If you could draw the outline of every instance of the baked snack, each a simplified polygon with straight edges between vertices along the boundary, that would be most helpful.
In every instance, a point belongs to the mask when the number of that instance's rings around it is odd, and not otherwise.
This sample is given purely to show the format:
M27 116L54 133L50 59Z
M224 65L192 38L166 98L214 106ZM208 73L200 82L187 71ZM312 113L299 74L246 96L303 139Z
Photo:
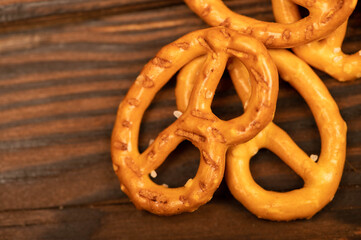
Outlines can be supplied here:
M291 1L307 9L310 14L306 17L290 23L277 23L260 21L249 17L238 14L229 9L221 0L185 0L185 3L200 17L211 26L224 26L254 37L263 42L269 48L288 48L303 44L326 37L330 33L348 19L355 7L357 2L356 0L293 0ZM277 9L283 6L282 4L273 7ZM285 2L283 0L278 2Z
M317 163L304 153L283 130L272 122L256 136L248 142L234 146L227 153L226 176L227 184L234 197L238 200L249 210L260 218L281 221L303 218L310 218L332 200L341 179L345 160L346 142L346 133L347 127L340 114L337 106L323 83L308 65L296 56L286 50L270 50L270 54L275 62L281 77L292 85L302 96L310 107L320 131L322 144L321 154ZM276 154L304 180L303 188L287 192L267 191L257 184L252 177L249 167L249 160L262 148L267 148ZM235 58L227 65L233 82L246 110L248 106L247 102L251 94L250 78L248 72L242 63ZM187 67L194 70L192 75L180 73L177 83L177 88L181 88L185 94L176 96L179 109L184 109L187 103L188 92L191 91L192 83L197 74L196 70L204 59L199 58L189 63Z
M317 163L299 148L285 132L273 123L269 124L263 131L250 141L232 148L227 155L227 184L233 195L249 210L261 218L273 220L290 220L302 218L310 218L332 200L341 179L345 160L346 144L346 124L343 120L335 103L324 84L307 64L286 50L271 50L270 53L276 64L281 77L292 85L303 97L314 115L321 137L322 146L320 156ZM265 190L254 181L250 173L249 166L250 159L260 148L267 148L273 152L304 180L304 186L299 189L283 193ZM236 81L240 81L241 76L236 70L241 64L235 61L233 66L229 67L232 78ZM250 90L243 88L243 95Z
M232 30L221 27L217 27L193 32L162 48L154 58L146 65L129 90L119 107L111 141L111 150L114 169L121 183L121 188L129 197L137 208L146 210L159 215L169 215L193 211L210 200L221 182L224 173L226 152L229 146L245 142L252 138L273 120L278 90L278 76L276 68L267 51L261 42ZM138 150L138 139L140 123L144 112L159 89L183 66L202 55L207 57L200 67L201 74L196 79L187 109L176 121L159 134L152 144L141 155ZM249 101L249 106L243 115L228 121L221 120L211 112L211 105L216 88L230 57L236 57L245 65L249 72L252 94ZM200 150L201 160L196 176L187 182L184 187L172 188L155 184L149 177L149 173L158 167L175 148L183 140L189 140Z
M345 54L342 50L342 43L346 34L347 24L347 20L324 39L299 46L292 49L295 53L298 56L312 66L320 70L325 72L340 81L346 81L353 80L357 78L361 78L361 50L353 54ZM273 0L273 11L277 22L286 24L298 21L301 17L297 6L289 0Z

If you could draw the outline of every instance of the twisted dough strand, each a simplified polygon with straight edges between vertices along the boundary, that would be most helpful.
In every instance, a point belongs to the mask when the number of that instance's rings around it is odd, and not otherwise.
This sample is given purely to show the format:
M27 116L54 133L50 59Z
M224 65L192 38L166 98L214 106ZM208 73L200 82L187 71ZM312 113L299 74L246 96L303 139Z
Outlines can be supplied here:
M121 188L130 198L137 208L146 210L159 215L169 215L193 211L211 199L214 192L218 187L223 177L225 165L225 154L229 146L247 141L252 138L272 120L275 109L278 87L278 76L276 68L263 44L252 38L222 27L217 27L193 32L162 48L158 54L144 68L132 86L119 107L111 141L111 150L114 169L121 183ZM138 139L140 123L144 112L159 89L183 66L199 56L205 56L205 61L200 67L200 73L195 82L188 106L180 118L160 133L154 141L141 155L138 151ZM222 121L211 112L211 105L215 90L224 70L229 57L235 57L244 63L250 73L250 80L253 91L249 107L242 116L228 121ZM149 173L158 167L175 148L183 140L189 140L200 150L201 156L200 164L195 178L188 181L183 187L175 188L169 188L156 184L150 180Z
M312 66L320 70L325 72L340 81L349 81L357 78L361 78L361 50L353 54L345 54L341 48L346 32L348 20L346 20L343 24L333 31L330 35L323 39L318 41L314 41L307 44L295 47L292 49L296 54L298 56ZM278 22L286 24L298 21L301 17L297 6L289 0L273 0L272 2L274 15L277 21Z
M346 140L346 125L341 117L337 106L323 83L307 64L287 50L270 50L271 55L277 67L282 78L290 83L302 96L310 107L320 131L322 144L321 154L317 164L301 150L285 132L272 122L256 136L249 141L231 148L227 154L226 176L227 184L233 195L249 210L261 218L280 221L302 218L310 218L332 200L340 181L345 160ZM262 148L267 148L276 154L304 180L303 188L284 193L265 190L253 180L249 167L249 160ZM242 63L235 59L228 64L228 69L237 92L246 108L250 107L247 102L251 94L250 80L248 72ZM177 91L185 93L177 95L177 105L179 109L184 109L187 105L187 99L198 69L204 58L199 58L186 65L191 74L180 72L177 81Z
M346 21L351 14L355 7L357 2L356 0L292 0L292 2L308 9L310 13L307 17L290 22L284 23L277 23L260 21L255 19L238 14L232 11L224 4L222 0L185 0L185 3L200 17L211 26L224 26L254 37L263 42L269 48L286 48L293 47L323 38L332 32L336 28Z

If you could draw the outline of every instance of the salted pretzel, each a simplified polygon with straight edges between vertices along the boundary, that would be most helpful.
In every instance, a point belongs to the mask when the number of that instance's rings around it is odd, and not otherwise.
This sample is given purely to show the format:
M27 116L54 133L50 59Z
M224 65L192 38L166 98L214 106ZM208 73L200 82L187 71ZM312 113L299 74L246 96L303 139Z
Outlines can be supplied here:
M347 25L347 20L344 23L323 40L313 42L293 48L295 54L312 66L327 73L340 81L344 81L353 80L357 78L361 78L361 50L351 55L343 53L341 47L346 33ZM289 0L273 0L273 11L277 22L284 23L284 24L296 22L301 18L297 5Z
M217 26L221 25L252 36L263 42L269 48L283 48L292 47L310 42L324 37L330 33L344 22L349 17L356 5L357 0L291 0L295 3L308 9L310 13L308 16L295 22L286 24L260 21L255 19L238 14L232 11L224 4L222 0L184 0L189 7L193 11L211 26Z
M121 183L121 188L139 209L144 209L159 215L170 215L188 211L194 211L201 205L209 201L222 180L225 166L225 154L229 146L247 141L252 138L268 124L273 118L278 90L278 76L276 68L263 44L253 38L222 27L216 27L191 33L162 48L154 58L145 66L119 107L111 141L111 150L114 169ZM207 57L201 68L201 73L195 82L188 106L184 113L172 124L160 133L151 145L141 155L138 150L138 137L141 120L144 112L159 89L183 66L194 59L203 55ZM221 120L211 112L211 105L215 90L224 70L229 57L236 57L249 69L252 88L249 107L240 117L227 121ZM149 177L149 173L158 167L175 148L183 140L189 140L200 150L201 160L196 176L188 181L183 187L173 188L155 184Z
M269 50L282 78L287 81L299 92L309 105L318 125L321 136L322 146L320 157L317 164L301 150L285 132L272 122L254 138L247 142L231 148L227 153L226 176L227 184L233 195L248 209L260 218L282 221L303 218L310 218L332 200L341 178L345 158L346 142L346 125L341 117L337 106L323 83L307 64L291 53L285 50ZM283 193L265 190L253 180L249 167L250 159L262 148L267 148L276 154L304 180L303 188ZM237 60L233 59L227 66L237 92L241 98L246 110L249 106L247 102L251 94L248 74L243 64ZM197 70L204 59L199 58L187 65L188 70L194 70L192 75L179 73L177 83L177 91L183 90L184 94L177 96L177 105L180 109L184 109L188 103L189 92L197 74Z

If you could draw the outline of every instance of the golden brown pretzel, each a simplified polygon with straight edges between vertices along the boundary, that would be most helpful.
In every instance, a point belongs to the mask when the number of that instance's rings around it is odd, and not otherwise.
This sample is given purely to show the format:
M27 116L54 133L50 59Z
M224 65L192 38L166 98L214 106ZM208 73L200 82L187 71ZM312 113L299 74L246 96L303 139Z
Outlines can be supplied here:
M308 16L298 21L286 24L259 21L255 19L238 14L232 11L224 4L222 0L184 0L187 5L198 15L211 26L217 26L221 25L252 36L263 42L268 48L281 48L292 47L310 42L324 37L330 33L344 22L350 15L356 5L356 0L293 0L295 3L308 9L310 13Z
M321 135L322 145L321 154L317 164L301 150L284 131L272 122L254 138L246 143L230 148L227 154L226 175L227 184L233 195L249 210L261 218L280 221L302 218L310 218L332 200L339 184L345 159L346 137L346 125L341 117L337 106L325 86L308 65L291 53L285 50L270 50L271 55L274 60L282 78L290 83L303 97L310 107L313 113ZM250 158L256 154L260 148L267 148L276 154L301 177L303 178L305 183L303 188L284 193L269 191L265 190L254 181L250 172L249 165ZM234 60L228 66L232 80L241 99L247 109L246 103L250 96L250 87L248 73L241 62ZM185 94L177 96L177 105L181 110L187 103L187 91L190 91L194 77L197 73L193 70L194 76L185 76L182 72L178 75L177 88L181 88ZM195 70L204 59L198 59L188 64L187 68Z
M278 76L277 71L268 53L263 44L252 38L221 27L192 32L162 48L155 57L144 68L132 86L119 107L111 142L111 149L114 169L121 183L121 188L131 199L137 208L144 209L159 215L168 215L195 210L201 205L209 201L222 180L224 171L226 151L229 145L244 142L252 138L272 120L278 91ZM138 136L141 119L144 112L159 89L183 66L192 60L206 54L206 59L201 68L201 73L195 83L188 107L182 116L158 135L152 144L140 155L138 148ZM222 121L211 112L211 104L215 90L225 68L227 61L230 56L239 58L250 71L252 90L249 109L241 116L228 121ZM191 141L200 151L201 159L197 174L194 179L188 181L183 188L169 188L156 184L150 180L148 174L159 166L176 147L179 143L187 139Z
M295 54L312 66L327 73L340 81L344 81L353 80L357 78L361 78L361 50L351 55L346 54L342 52L341 48L345 35L347 27L347 19L344 23L323 40L313 42L293 48ZM281 23L290 23L298 21L301 17L297 6L289 0L273 0L273 9L276 20Z

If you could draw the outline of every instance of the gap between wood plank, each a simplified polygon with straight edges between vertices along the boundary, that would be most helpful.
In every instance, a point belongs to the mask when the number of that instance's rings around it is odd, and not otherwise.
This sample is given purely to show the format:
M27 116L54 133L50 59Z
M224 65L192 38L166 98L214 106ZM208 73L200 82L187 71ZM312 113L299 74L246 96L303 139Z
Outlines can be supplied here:
M49 210L60 210L67 209L88 208L92 208L106 206L111 206L128 205L132 205L132 203L129 198L122 198L120 199L112 200L97 202L90 204L74 204L59 206L46 207L34 208L28 208L10 209L0 210L0 215L1 213L16 212L28 211ZM353 208L351 209L355 209L357 208Z

